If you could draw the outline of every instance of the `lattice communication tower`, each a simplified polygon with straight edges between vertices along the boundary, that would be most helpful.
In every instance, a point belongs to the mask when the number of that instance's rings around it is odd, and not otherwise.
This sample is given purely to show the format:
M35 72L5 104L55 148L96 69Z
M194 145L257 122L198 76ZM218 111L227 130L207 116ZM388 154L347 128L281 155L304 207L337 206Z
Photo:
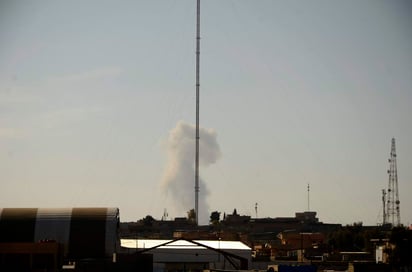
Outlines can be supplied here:
M398 189L398 183L397 166L396 153L395 140L396 139L392 138L391 147L390 157L389 161L390 167L388 171L389 176L389 180L387 194L386 217L385 222L393 225L391 226L400 226L400 205Z

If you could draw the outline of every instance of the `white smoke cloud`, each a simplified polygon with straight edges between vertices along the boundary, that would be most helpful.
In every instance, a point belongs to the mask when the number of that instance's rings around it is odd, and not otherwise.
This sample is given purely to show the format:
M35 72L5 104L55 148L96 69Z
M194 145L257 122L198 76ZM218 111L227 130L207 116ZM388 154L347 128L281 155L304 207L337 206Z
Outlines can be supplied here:
M182 121L178 121L177 126L170 131L167 142L168 159L166 169L162 179L162 188L173 200L175 204L174 210L179 214L186 216L186 212L194 207L194 197L195 156L195 126ZM216 162L221 155L220 148L217 142L217 135L214 129L199 128L199 166L206 167ZM206 184L203 179L199 177L199 223L204 224L208 222L209 216L209 206L207 202L207 196L209 193Z

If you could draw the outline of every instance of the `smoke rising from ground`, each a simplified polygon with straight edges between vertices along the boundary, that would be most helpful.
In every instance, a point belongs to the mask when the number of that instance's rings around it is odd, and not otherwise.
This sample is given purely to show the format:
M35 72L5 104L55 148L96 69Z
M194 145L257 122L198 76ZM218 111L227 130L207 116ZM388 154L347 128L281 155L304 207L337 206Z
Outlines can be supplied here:
M194 208L195 194L194 196L195 156L195 126L182 121L178 121L177 126L170 131L166 144L168 156L166 168L162 180L162 189L171 197L175 204L174 211L181 216L186 216L186 212ZM206 167L216 162L221 155L220 148L217 142L217 135L214 129L199 128L199 166ZM209 207L207 201L208 190L206 184L203 179L199 176L199 223L204 224L208 222L209 216Z

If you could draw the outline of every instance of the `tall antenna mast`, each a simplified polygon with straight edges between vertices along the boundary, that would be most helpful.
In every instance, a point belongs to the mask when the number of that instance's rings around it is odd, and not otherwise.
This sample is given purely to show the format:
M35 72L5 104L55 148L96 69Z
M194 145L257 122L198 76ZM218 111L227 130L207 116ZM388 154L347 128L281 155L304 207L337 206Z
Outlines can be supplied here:
M310 185L308 182L307 186L308 198L308 210L306 211L310 211Z
M199 216L199 205L198 207L199 199L199 137L199 90L200 84L199 79L200 65L199 67L200 55L200 0L197 0L197 17L196 22L197 20L196 27L196 139L195 162L195 218L197 226L199 222L198 220Z
M390 223L394 226L400 226L400 204L398 190L397 164L396 159L396 155L395 140L396 139L392 138L391 147L390 159L389 160L390 168L388 171L389 177L389 181L387 193L387 209L386 216L387 218L386 223Z

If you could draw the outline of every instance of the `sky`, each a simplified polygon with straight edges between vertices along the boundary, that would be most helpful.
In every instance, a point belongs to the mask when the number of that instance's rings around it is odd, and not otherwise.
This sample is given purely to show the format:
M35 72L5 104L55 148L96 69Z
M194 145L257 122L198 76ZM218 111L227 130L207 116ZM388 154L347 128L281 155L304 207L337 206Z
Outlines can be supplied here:
M320 221L328 223L376 225L382 222L382 189L387 189L391 138L396 138L397 164L401 222L406 225L412 224L412 10L411 1L348 0L340 1L201 0L200 109L201 142L200 155L201 197L203 202L200 223L207 224L210 212L232 213L235 208L239 214L255 217L293 217L296 212L315 210ZM121 221L135 221L150 215L159 220L166 212L169 219L185 216L194 195L194 181L190 180L194 162L195 74L196 0L84 1L24 1L0 0L0 207L120 207ZM170 169L176 170L168 179Z

